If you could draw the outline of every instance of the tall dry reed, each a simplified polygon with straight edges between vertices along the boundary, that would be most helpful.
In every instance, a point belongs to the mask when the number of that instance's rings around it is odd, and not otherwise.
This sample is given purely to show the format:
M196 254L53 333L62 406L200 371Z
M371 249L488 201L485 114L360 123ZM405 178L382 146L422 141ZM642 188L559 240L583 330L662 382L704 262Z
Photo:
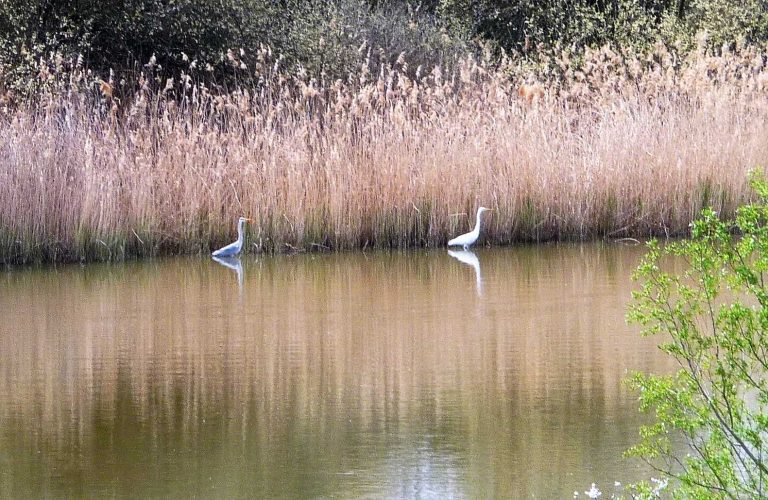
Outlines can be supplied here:
M494 65L468 56L454 73L411 71L402 59L371 76L365 64L345 81L315 80L302 72L286 73L267 48L260 51L257 68L247 68L230 52L233 69L249 76L249 83L227 91L203 84L188 74L164 81L149 66L131 92L123 82L97 80L76 64L41 60L42 91L33 102L11 105L5 94L0 129L0 260L7 262L118 258L180 252L205 252L233 238L235 218L243 214L253 218L247 251L288 249L435 246L469 227L478 204L495 208L484 231L486 241L503 244L518 241L683 234L702 206L712 205L726 216L749 197L747 171L763 167L768 156L768 76L765 53L749 47L713 58L698 53L680 61L660 46L652 55L621 55L607 48L575 57L565 53L530 71L513 57Z

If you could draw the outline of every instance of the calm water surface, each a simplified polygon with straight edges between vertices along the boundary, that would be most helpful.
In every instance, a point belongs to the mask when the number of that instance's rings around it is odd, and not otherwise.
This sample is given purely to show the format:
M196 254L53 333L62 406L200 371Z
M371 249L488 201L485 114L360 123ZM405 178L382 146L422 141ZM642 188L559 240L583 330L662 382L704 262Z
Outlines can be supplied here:
M183 258L136 263L11 270L0 275L0 497L81 496L237 498L247 497L338 498L570 498L596 481L607 497L621 483L649 477L651 472L620 456L635 440L644 418L638 414L636 396L621 383L629 370L666 371L671 367L650 339L643 339L623 319L632 286L629 277L643 251L642 247L578 245L528 247L453 253L443 251L244 257L238 261Z

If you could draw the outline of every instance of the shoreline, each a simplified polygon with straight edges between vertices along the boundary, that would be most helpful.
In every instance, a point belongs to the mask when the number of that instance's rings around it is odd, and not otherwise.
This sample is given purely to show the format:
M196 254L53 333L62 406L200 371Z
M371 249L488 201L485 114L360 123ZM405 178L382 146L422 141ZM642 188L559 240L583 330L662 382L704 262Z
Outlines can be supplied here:
M161 253L138 253L113 255L111 259L108 253L95 254L79 258L67 258L67 254L58 251L56 260L42 258L38 259L25 258L0 260L0 265L6 269L66 265L107 264L135 263L159 259L194 258L212 260L211 252ZM432 252L450 250L462 250L461 247L449 247L445 245L393 247L380 246L376 247L336 248L321 247L317 244L306 247L295 247L288 245L279 249L263 250L253 249L255 243L246 240L243 251L235 259L264 256L325 255L355 254L402 252ZM481 235L482 242L471 247L469 251L477 251L531 247L570 246L577 245L613 245L642 246L652 239L662 239L666 241L685 238L685 234L668 235L660 234L649 234L636 237L626 236L618 238L602 237L598 236L584 239L567 239L521 240L502 243L488 241Z

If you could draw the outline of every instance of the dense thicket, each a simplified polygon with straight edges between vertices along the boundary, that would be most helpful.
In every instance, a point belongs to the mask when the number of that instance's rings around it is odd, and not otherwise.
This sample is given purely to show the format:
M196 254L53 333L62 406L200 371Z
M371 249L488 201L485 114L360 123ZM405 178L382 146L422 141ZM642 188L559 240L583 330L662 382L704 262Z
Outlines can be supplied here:
M645 47L660 39L683 50L703 42L711 50L720 50L721 45L768 40L768 0L565 0L521 0L501 2L488 0L183 0L0 0L0 86L21 87L39 59L55 52L66 58L82 54L85 65L97 71L115 70L126 73L154 57L160 68L171 73L188 66L186 59L199 61L215 77L227 76L228 51L244 49L242 61L246 66L260 45L268 46L284 57L284 64L301 65L308 71L333 77L347 74L372 52L375 60L393 61L403 52L414 70L420 65L447 65L458 55L483 42L493 47L519 51L534 56L549 47L581 48L611 43L615 46Z
M763 0L748 0L737 2L725 0L554 0L546 2L535 0L522 0L507 2L488 0L441 0L438 10L446 20L463 23L476 35L495 42L508 49L530 50L540 44L582 47L610 43L620 46L641 46L661 40L684 48L693 44L696 34L705 34L710 48L719 48L725 43L764 41L768 35L767 1Z
M194 61L217 78L230 76L232 55L248 67L255 62L253 56L262 45L282 56L282 65L301 66L313 74L334 77L347 74L369 55L376 61L389 59L393 63L402 52L415 68L421 64L433 66L466 52L468 36L457 28L448 31L434 10L422 9L407 2L395 2L379 5L353 0L134 0L98 2L88 0L72 1L0 0L0 80L5 73L6 84L18 85L41 58L55 52L66 58L81 55L86 66L97 71L115 70L124 74L151 60L166 74L174 74Z

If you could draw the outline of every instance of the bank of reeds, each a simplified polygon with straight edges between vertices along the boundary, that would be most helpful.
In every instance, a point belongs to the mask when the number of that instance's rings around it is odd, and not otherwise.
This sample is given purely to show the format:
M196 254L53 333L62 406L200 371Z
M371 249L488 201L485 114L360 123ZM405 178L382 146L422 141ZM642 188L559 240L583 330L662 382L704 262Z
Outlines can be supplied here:
M223 89L201 83L190 73L171 80L157 78L151 65L144 67L135 84L97 80L75 62L41 61L40 91L33 101L5 105L0 122L0 262L101 259L183 252L205 252L234 238L235 220L241 213L256 219L250 230L247 251L296 249L434 246L467 229L479 204L496 209L485 225L485 241L502 244L518 241L683 234L702 206L712 205L726 216L749 197L748 171L765 165L768 154L768 75L764 51L747 47L715 57L695 54L681 61L661 47L647 56L620 54L608 48L571 59L564 53L531 71L513 57L494 64L467 57L453 74L409 68L402 59L371 76L366 65L345 81L327 81L281 70L279 58L262 49L258 68L245 68L235 52L229 55L234 70L248 76L238 88Z

